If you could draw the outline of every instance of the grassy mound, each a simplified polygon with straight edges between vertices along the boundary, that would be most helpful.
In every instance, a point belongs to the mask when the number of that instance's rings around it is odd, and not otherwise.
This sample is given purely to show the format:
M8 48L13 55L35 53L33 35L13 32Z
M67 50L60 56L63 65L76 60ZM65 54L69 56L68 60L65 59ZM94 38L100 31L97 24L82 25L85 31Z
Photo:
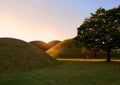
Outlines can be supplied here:
M41 50L35 46L31 44L17 39L9 38L0 38L0 71L20 71L29 70L40 69L42 67L53 65L55 64L55 60L50 57L50 56L46 54Z
M76 43L73 43L73 39L69 39L65 40L60 43L59 43L55 46L47 51L45 52L52 56L56 58L95 58L94 55L94 51L87 50L85 47L78 47L74 44ZM105 56L105 53L101 52L97 52L97 58L100 57Z
M48 44L42 41L33 41L29 42L31 43L39 48L44 51L48 50L49 48Z
M51 41L47 43L49 47L49 49L53 47L62 41L57 40L54 40L52 41Z
M46 43L42 41L33 41L29 42L31 43L37 47L44 51L46 51L51 48L55 46L57 44L61 42L62 41L54 40L52 41L51 41L47 43Z

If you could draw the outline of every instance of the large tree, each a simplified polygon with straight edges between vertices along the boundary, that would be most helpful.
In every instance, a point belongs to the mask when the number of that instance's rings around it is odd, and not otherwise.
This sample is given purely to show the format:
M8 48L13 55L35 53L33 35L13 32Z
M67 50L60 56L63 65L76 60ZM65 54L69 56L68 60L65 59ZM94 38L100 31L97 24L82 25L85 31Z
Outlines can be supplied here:
M120 6L116 7L118 8L109 9L111 10L106 10L103 8L101 8L97 9L95 13L91 13L91 17L85 19L85 20L82 25L78 28L78 33L76 37L74 38L75 42L79 45L83 45L88 48L98 48L104 50L106 53L107 51L107 61L110 61L110 52L114 49L119 49L120 47Z

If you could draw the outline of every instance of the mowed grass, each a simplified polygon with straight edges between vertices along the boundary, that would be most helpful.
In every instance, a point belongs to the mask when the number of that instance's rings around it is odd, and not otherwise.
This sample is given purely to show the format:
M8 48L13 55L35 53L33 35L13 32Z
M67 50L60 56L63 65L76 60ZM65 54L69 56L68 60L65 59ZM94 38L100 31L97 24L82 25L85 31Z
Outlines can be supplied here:
M82 62L64 61L60 61L61 64L53 67L44 68L40 70L33 71L29 71L16 73L0 74L0 85L120 85L120 62L109 62L111 63L103 62Z

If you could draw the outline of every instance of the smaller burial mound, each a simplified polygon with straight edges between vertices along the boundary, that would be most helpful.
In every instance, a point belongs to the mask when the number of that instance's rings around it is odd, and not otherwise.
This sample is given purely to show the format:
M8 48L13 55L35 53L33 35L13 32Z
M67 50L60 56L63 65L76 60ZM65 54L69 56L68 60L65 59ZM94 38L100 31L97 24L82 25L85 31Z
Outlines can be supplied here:
M47 54L42 51L42 50L35 46L31 44L24 41L18 39L8 38L0 38L0 72L13 71L13 72L16 71L20 71L31 70L38 69L49 66L57 64L56 63L56 61Z
M49 45L46 43L42 41L33 41L29 42L31 43L42 50L45 51L49 49Z

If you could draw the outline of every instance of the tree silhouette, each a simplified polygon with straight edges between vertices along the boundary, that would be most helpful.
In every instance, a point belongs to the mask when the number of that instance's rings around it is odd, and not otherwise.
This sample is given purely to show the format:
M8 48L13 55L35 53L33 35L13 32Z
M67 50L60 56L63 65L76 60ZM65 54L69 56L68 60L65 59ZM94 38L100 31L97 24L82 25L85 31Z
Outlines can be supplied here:
M86 18L84 22L78 29L78 33L76 37L74 38L75 42L79 45L83 45L88 48L98 48L104 50L106 53L107 51L107 61L110 61L110 53L112 49L119 49L120 47L120 6L116 7L118 8L109 9L111 10L106 10L103 8L101 8L97 9L95 13L91 13L91 17L90 18Z

